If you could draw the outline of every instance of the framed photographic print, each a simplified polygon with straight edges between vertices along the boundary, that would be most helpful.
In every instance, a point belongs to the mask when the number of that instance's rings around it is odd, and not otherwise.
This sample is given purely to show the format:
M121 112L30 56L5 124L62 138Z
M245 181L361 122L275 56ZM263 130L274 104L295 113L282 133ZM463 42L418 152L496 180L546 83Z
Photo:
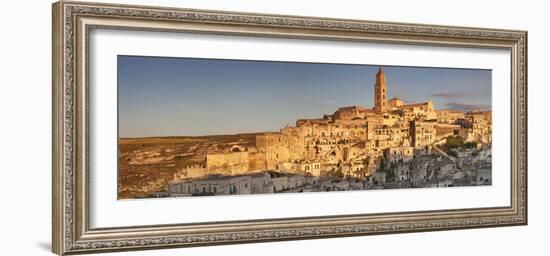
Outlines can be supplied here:
M518 225L527 225L527 31L520 31L259 14L61 1L53 5L53 252L60 254L257 242Z

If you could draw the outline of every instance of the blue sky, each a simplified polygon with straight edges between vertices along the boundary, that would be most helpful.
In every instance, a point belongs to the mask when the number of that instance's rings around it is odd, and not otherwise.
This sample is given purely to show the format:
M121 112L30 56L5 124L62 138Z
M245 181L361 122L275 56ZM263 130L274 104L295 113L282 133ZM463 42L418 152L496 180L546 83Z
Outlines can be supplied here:
M375 76L378 65L362 65L230 60L127 56L118 56L118 99L119 137L175 136L191 136L272 131L277 131L288 124L293 126L296 119L321 117L326 113L333 113L338 107L356 105L372 107ZM491 109L491 70L382 66L387 78L388 98L399 97L408 102L424 102L431 98L437 109Z

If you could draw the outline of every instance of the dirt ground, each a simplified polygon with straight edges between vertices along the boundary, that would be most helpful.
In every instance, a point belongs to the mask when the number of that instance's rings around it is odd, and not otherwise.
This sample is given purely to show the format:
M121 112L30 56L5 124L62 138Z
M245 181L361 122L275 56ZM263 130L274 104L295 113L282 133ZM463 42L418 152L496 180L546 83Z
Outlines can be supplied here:
M255 145L256 132L251 134L224 135L193 137L159 137L137 138L123 138L119 139L118 174L118 199L140 198L148 196L152 192L164 191L168 182L172 179L175 171L186 166L196 164L204 164L207 152L211 152L224 150L234 145L239 145L247 147Z

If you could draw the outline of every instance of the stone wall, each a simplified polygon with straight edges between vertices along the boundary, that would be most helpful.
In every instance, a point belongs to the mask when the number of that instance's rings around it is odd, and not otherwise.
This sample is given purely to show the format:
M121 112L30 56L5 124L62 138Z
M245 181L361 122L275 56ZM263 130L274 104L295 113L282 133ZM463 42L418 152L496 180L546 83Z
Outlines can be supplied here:
M175 180L179 180L187 178L198 178L203 176L207 174L206 166L202 165L191 165L184 168L182 168L178 169L174 174L174 178Z
M207 154L207 159L206 163L207 173L211 174L236 175L241 174L248 172L249 164L249 152L232 152L230 153Z

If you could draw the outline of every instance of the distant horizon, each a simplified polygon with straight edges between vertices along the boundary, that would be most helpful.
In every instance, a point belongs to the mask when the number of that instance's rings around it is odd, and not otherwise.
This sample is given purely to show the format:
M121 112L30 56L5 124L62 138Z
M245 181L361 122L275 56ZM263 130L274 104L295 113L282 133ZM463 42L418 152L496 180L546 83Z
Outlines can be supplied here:
M277 130L266 131L246 132L241 133L221 134L214 134L192 135L153 135L149 136L133 137L120 137L119 135L119 139L134 139L153 138L166 138L175 137L173 138L180 137L193 137L191 138L204 137L225 136L247 135L253 134L270 133L268 132L276 133L274 132L279 132L282 127ZM467 112L469 111L465 111L453 109L445 109L437 110L436 108L436 111L446 111L450 110L457 111ZM493 111L490 109L486 109L484 110L480 110L483 111Z
M279 132L277 131L260 131L258 132L248 132L244 133L228 134L215 134L195 135L168 135L154 136L156 135L141 137L119 137L119 139L134 139L153 138L184 138L188 137L193 138L207 137L226 136L248 135L255 134L259 134L271 132Z
M375 73L380 66L386 74L388 87L388 99L396 97L408 103L425 102L432 98L436 110L453 110L465 112L475 110L491 111L491 71L478 69L434 68L373 65L233 60L132 56L118 56L119 139L162 137L200 137L276 132L288 125L294 126L297 119L322 118L324 114L333 114L339 107L358 106L372 109Z

